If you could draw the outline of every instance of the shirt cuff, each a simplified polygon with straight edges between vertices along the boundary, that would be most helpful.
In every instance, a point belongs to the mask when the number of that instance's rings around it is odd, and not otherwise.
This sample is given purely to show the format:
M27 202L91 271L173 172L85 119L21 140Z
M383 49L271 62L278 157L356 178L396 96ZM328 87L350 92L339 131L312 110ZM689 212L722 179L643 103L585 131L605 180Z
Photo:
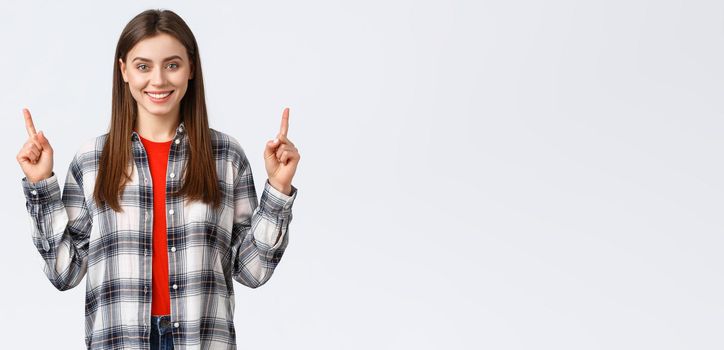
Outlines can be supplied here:
M61 196L59 186L55 172L52 172L50 177L34 183L30 182L25 176L21 180L24 193L27 201L31 204L39 204L46 203L54 199L60 200Z
M268 178L265 183L264 190L260 199L260 208L267 213L275 215L286 215L290 213L292 206L297 194L297 188L291 185L291 192L289 196L276 189L271 185Z

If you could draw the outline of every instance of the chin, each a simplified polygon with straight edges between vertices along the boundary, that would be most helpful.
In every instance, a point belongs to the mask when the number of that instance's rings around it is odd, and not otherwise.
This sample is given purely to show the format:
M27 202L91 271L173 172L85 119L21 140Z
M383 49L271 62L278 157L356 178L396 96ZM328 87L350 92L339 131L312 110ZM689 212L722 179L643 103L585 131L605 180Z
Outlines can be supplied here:
M155 116L160 116L158 117L164 116L171 112L173 109L173 107L164 107L160 108L156 106L145 106L144 107L148 113Z

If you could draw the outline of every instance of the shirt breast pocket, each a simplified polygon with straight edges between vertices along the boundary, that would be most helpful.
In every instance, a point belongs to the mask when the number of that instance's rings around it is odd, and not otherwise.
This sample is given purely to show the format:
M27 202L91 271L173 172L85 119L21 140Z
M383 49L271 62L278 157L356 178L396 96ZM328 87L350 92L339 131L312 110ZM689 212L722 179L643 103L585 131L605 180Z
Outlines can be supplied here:
M226 231L219 226L219 214L218 210L214 210L213 205L198 201L189 202L187 199L184 203L184 229L186 244L190 247L205 247L202 249L213 249L219 252L228 249L229 236L225 233Z
M190 201L187 198L184 202L184 223L203 223L207 222L211 223L215 222L215 214L211 206L203 202L198 200Z

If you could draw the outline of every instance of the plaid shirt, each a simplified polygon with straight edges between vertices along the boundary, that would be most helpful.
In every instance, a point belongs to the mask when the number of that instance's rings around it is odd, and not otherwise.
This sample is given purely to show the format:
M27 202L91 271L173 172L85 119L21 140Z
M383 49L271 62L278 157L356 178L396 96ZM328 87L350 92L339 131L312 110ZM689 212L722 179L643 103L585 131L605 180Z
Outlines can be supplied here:
M44 272L52 284L60 291L76 287L86 274L85 313L85 342L88 349L148 349L151 325L153 194L148 158L137 133L131 135L134 161L131 182L127 184L119 201L124 211L118 214L107 206L98 207L92 197L101 151L108 134L96 137L81 147L72 160L61 196L56 174L36 183L21 179L31 224L32 240L45 262ZM288 196L275 189L266 181L260 202L257 198L250 164L238 141L227 134L211 129L212 146L223 203L217 210L201 202L170 195L183 184L182 171L189 152L188 138L180 122L171 146L168 163L166 208L170 304L174 349L236 349L233 280L251 288L259 287L269 280L288 243L288 227L292 217L291 209L298 190L292 186L292 193Z

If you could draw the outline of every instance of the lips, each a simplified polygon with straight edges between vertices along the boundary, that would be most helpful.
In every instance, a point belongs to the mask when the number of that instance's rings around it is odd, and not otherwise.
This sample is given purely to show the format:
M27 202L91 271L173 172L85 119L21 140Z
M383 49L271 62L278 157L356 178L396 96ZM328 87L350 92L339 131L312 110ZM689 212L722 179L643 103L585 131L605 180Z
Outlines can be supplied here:
M148 96L149 96L150 100L154 102L164 102L169 99L167 98L173 93L174 89L169 91L145 91L144 93Z

